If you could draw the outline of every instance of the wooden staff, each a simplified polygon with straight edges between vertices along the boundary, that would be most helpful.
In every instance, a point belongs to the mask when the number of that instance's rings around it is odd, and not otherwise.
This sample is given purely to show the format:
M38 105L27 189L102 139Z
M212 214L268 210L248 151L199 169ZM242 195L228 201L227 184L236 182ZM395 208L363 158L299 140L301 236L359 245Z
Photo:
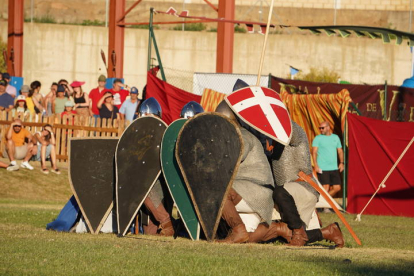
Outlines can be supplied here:
M106 60L106 57L104 52L101 48L101 56L106 69L107 77L108 75L108 68Z
M298 175L304 181L312 185L325 199L330 205L337 215L341 220L344 224L358 245L362 245L361 241L359 239L353 230L339 210L336 206L332 201L330 197L325 193L323 192L321 188L318 184L314 182L310 176L301 171Z
M272 0L271 3L268 16L268 21L266 26L266 30L264 42L262 50L260 63L259 68L258 76L257 79L256 86L260 86L260 81L263 64L265 52L267 41L269 30L270 23L271 19L272 13L273 8L274 0Z

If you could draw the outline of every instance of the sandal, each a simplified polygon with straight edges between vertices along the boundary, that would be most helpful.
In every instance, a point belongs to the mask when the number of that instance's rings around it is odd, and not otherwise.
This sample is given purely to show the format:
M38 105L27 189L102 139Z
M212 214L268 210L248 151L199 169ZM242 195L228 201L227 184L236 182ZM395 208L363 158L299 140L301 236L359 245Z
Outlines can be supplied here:
M56 174L59 175L61 174L61 172L57 167L56 171L55 169L51 169L51 172Z
M43 168L41 169L42 173L47 174L49 174L49 170L45 168Z

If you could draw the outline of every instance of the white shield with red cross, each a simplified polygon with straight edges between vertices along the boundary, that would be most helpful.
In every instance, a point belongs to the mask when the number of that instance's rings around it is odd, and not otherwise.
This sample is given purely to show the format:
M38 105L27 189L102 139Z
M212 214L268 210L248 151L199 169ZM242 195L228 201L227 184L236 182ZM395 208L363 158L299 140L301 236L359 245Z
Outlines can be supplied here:
M225 97L226 101L239 118L240 118L246 123L268 137L284 145L288 145L290 141L292 133L291 119L286 107L282 101L278 93L271 89L265 87L255 86L251 86L233 92Z

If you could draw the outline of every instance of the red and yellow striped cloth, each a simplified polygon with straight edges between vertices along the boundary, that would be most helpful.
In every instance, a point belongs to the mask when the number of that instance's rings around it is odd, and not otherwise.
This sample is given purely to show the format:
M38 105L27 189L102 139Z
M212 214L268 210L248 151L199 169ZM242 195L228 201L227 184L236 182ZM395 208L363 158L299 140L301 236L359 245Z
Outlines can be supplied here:
M341 138L345 125L345 119L349 104L351 100L349 91L345 89L341 90L339 93L333 94L291 94L283 89L280 95L290 114L292 120L301 126L307 134L310 146L310 147L315 136L321 133L318 128L321 122L325 121L329 122L334 133L338 134Z
M226 95L223 93L221 93L211 89L205 88L200 102L201 106L203 107L206 112L210 112L215 111L215 110L219 103L223 100Z

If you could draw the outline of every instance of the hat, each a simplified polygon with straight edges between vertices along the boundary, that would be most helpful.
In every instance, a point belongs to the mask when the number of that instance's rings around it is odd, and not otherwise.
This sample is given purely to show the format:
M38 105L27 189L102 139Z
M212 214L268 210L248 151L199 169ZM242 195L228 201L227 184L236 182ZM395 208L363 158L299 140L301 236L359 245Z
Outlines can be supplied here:
M22 85L22 86L20 90L21 93L26 93L30 92L30 87L27 85Z
M75 104L71 101L69 101L65 102L65 105L63 106L68 107L73 107L74 105Z
M25 102L26 101L26 97L24 95L20 95L16 98L16 102L22 101Z
M62 85L58 85L56 93L57 92L65 92L65 87Z
M75 81L74 81L69 85L74 88L79 87L85 84L85 82Z
M106 77L104 75L100 75L98 79L98 82L106 82Z
M0 85L5 86L7 86L7 82L4 80L0 80Z
M138 94L138 89L135 87L131 87L130 92L132 94Z
M123 83L122 79L118 78L116 78L113 83L114 83L114 84L119 82L122 83Z
M10 79L10 74L8 73L3 73L2 76L3 79Z

